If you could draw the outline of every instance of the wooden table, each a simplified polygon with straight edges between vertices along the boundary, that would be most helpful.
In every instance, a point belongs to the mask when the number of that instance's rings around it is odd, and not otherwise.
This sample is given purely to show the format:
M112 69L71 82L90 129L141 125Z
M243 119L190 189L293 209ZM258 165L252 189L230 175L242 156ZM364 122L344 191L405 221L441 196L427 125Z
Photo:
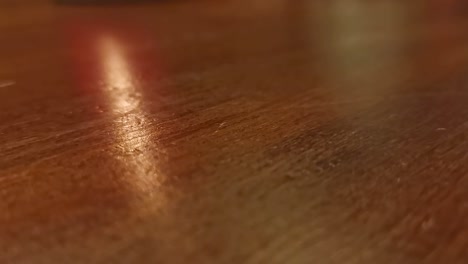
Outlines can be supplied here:
M92 5L55 4L44 0L5 0L0 2L0 263L171 263L244 263L248 264L301 263L399 264L428 263L467 264L468 260L468 7L465 1L340 1L276 0L162 1Z

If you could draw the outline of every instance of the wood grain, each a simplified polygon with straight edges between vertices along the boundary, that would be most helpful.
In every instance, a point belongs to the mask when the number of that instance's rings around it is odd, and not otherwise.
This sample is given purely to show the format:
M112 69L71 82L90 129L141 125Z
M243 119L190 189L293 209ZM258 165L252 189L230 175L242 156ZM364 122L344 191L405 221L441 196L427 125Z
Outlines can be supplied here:
M465 1L298 1L276 0L234 1L161 1L129 4L77 5L25 0L0 2L0 263L325 263L403 263L466 263L468 259L468 78L468 10Z

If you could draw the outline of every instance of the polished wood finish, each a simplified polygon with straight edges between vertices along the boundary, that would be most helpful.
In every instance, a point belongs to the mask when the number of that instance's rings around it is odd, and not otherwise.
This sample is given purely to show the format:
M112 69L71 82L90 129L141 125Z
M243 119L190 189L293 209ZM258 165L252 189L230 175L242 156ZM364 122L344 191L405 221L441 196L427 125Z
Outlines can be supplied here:
M1 1L0 5L0 263L323 263L451 263L468 263L468 80L468 9L464 1L325 1L286 0L204 1L158 1L132 4L78 5L55 4L48 1Z

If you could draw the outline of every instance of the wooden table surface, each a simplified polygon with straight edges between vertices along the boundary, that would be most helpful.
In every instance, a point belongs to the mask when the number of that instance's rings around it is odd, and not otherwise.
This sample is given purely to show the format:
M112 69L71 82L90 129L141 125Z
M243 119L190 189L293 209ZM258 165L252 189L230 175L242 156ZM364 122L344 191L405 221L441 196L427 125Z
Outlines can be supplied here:
M251 264L342 263L358 264L468 263L468 6L465 1L355 1L263 0L161 1L92 5L55 4L45 0L5 0L0 2L0 264L98 263L242 263Z

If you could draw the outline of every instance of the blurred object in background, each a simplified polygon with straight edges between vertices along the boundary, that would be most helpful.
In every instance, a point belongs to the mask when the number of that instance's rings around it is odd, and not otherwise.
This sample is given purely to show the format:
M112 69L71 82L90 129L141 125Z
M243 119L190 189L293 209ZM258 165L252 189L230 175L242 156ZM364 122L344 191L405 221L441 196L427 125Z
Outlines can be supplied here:
M94 5L105 4L116 4L114 3L123 4L121 3L130 4L138 3L153 2L162 2L166 0L54 0L57 2L55 3L64 4L90 4Z

